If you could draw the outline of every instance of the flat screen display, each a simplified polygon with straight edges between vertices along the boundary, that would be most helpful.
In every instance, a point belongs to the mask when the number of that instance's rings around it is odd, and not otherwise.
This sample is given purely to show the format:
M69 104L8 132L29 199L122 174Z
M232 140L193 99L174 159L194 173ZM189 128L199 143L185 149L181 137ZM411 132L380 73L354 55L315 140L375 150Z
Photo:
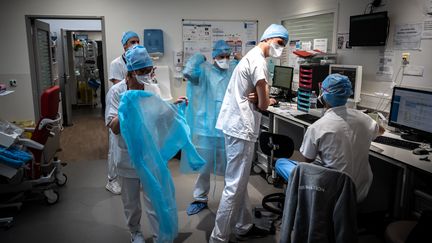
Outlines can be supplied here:
M376 13L362 15L350 16L349 46L384 46L386 43L388 32L389 21L388 19L387 12L380 12Z

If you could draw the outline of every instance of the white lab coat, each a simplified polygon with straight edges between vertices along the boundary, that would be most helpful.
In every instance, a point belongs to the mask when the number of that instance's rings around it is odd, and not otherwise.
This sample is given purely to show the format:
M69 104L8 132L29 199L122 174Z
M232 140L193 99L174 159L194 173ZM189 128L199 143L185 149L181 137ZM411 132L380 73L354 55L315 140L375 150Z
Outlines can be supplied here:
M115 154L117 150L117 139L115 138L115 134L110 130L112 129L108 129L109 131L109 146L107 162L108 162L108 180L113 180L117 178L118 176L117 169L116 154ZM105 109L105 116L107 116L109 112L109 106L111 99L112 94L112 90L110 88L106 96L106 103L107 105Z
M258 47L253 47L241 60L235 69L233 73L224 98L219 116L216 124L216 128L222 130L225 134L245 140L250 141L256 141L259 133L259 128L261 120L261 114L258 110L255 104L248 101L248 94L254 91L256 85L259 80L268 80L268 73L267 64L262 50Z
M323 117L310 126L306 131L300 151L305 158L312 159L316 159L324 166L346 172L351 178L356 186L357 197L357 201L361 201L367 196L373 177L368 158L371 141L379 135L379 127L377 123L367 115L357 110L351 109L344 106L331 108L326 111Z
M131 233L141 230L140 222L142 213L140 195L140 180L135 170L132 165L125 142L120 134L116 135L113 133L115 146L116 148L113 154L115 162L117 166L117 171L122 180L122 192L121 196L128 228ZM105 123L108 126L112 119L117 116L120 102L121 94L127 91L127 85L124 78L122 81L112 86L107 95L110 99L107 98L107 111L105 114ZM153 237L154 242L157 242L157 234L159 225L156 214L151 206L150 201L145 192L143 192L143 198L146 209L147 218L149 218L153 233ZM160 91L157 84L152 84L148 85L145 85L145 90L152 92L159 96L160 96Z
M113 153L115 162L117 166L117 171L119 175L123 177L134 178L139 178L132 166L125 142L120 134L118 135L114 135L116 141L117 147L116 151ZM127 90L127 85L124 79L122 81L112 86L108 93L111 98L109 101L107 100L107 110L105 118L106 125L108 126L112 119L117 116L120 102L121 94ZM160 96L160 92L159 88L156 83L149 85L145 85L145 90L152 92Z
M225 175L225 185L216 216L215 226L210 237L210 242L228 242L231 230L231 226L234 226L238 234L245 234L252 226L252 212L248 195L247 188L256 140L258 136L261 117L261 113L258 112L256 105L248 101L248 94L255 90L255 86L259 80L268 80L268 73L266 61L263 52L259 47L255 47L244 56L235 69L233 73L224 98L219 116L216 124L216 128L221 129L225 135L225 146L227 157L227 165Z
M109 80L115 79L118 80L122 80L126 78L127 70L127 68L125 60L122 55L116 58L111 62L109 72Z

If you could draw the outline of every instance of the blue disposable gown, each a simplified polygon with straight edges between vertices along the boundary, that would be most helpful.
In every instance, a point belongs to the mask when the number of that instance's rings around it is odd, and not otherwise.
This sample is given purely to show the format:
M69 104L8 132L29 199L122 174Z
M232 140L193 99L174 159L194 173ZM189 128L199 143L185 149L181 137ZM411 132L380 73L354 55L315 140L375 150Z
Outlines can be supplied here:
M182 162L181 167L181 171L198 171L206 163L198 154L190 140L189 130L184 117L184 113L185 103L180 104L178 109L175 105L167 103L150 92L135 90L127 91L122 95L118 113L121 133L125 141L131 160L133 167L135 168L143 186L143 190L149 198L158 218L159 225L158 242L172 242L178 234L178 223L174 184L166 162L170 159L181 149L183 154L187 157L190 163L186 164Z
M207 161L206 167L210 169L218 175L224 175L226 163L226 158L224 138L222 131L215 128L216 123L230 78L234 69L239 62L236 60L231 61L228 70L220 69L214 65L206 62L203 55L198 53L192 56L187 63L183 73L188 80L186 93L190 103L186 109L186 118L191 130L192 141L201 157ZM182 161L185 161L186 157L182 156Z

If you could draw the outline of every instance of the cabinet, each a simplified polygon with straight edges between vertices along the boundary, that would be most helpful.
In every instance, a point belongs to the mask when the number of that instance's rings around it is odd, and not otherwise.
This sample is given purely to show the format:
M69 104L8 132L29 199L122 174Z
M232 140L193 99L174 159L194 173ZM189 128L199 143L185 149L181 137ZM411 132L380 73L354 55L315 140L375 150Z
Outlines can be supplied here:
M267 174L272 174L268 165L270 161L270 156L268 156L262 152L260 146L259 139L258 139L255 146L255 151L256 151L254 163L255 172L257 172L261 170L265 172ZM263 132L271 132L273 124L272 125L273 116L271 113L267 112L262 112L262 115L260 127L260 134Z
M321 82L328 76L329 72L329 65L309 64L304 64L300 66L299 79L299 87L297 93L297 110L308 111L310 106L310 97L313 90L317 95L321 93L320 92ZM320 109L322 106L319 106Z

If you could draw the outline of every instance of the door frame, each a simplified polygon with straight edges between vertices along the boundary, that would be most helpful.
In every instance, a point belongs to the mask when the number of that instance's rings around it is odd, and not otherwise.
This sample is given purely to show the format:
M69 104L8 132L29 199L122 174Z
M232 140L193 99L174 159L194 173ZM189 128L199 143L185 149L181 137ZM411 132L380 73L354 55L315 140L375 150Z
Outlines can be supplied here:
M107 87L108 77L107 70L106 53L107 55L106 46L106 37L105 20L104 16L82 16L60 15L25 15L26 32L27 38L27 43L29 55L30 72L32 89L33 103L35 118L36 123L40 118L40 112L39 101L40 97L36 97L41 94L35 95L34 89L38 89L37 79L37 75L36 66L33 60L35 60L35 51L32 40L32 29L35 19L52 19L65 20L69 19L76 20L101 20L101 25L103 52L103 56L105 60L103 61L104 69L104 87ZM60 73L59 76L60 79ZM38 93L38 91L35 92Z

